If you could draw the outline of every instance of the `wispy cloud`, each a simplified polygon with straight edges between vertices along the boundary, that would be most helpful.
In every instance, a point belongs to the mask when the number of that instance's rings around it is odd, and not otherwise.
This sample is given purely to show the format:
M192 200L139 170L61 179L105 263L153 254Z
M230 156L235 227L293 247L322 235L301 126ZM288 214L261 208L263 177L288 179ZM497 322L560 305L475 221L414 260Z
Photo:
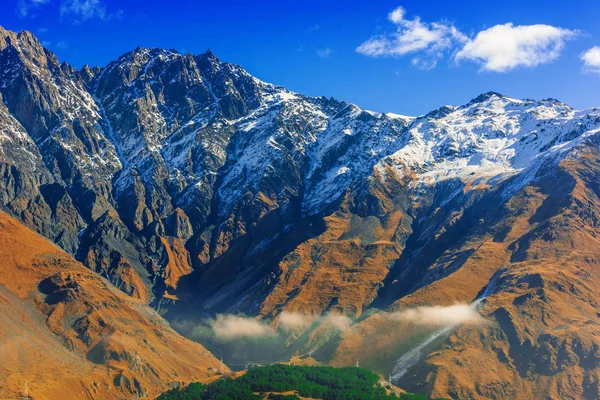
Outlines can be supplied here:
M326 48L324 49L318 49L316 52L319 57L323 58L327 58L331 55L332 51L330 48Z
M300 313L283 311L279 316L279 326L285 330L293 330L299 328L305 327L311 324L316 318Z
M328 313L316 316L284 311L274 321L238 314L217 314L215 318L209 318L196 322L185 320L174 321L174 324L178 329L198 338L205 338L209 337L219 341L228 342L243 339L259 339L282 338L294 331L306 329L313 324L333 332L343 331L351 325L351 319L343 314L335 313Z
M37 31L40 33L47 33L48 31L48 29L43 27L42 28L38 28Z
M308 29L309 32L317 31L321 30L321 25L319 24L315 24L311 26Z
M485 321L475 308L467 304L457 304L450 306L426 306L413 308L386 314L390 319L404 322L409 324L433 327L441 327L457 325L468 323L481 323Z
M388 15L389 21L396 25L396 31L390 34L373 36L356 48L357 52L370 57L396 57L414 53L421 54L412 58L412 64L417 67L429 69L435 66L437 58L441 57L445 51L460 43L465 43L469 39L452 25L445 22L438 22L428 23L424 22L418 17L411 19L406 19L406 10L402 7L398 7Z
M280 332L265 321L251 317L240 315L218 314L215 319L204 322L210 327L217 339L226 341L244 338L269 338L278 336ZM297 313L283 312L279 317L279 328L285 331L290 331L299 328L305 328L314 322L316 322L337 331L342 331L349 327L351 322L350 318L342 314L330 313L322 316L314 317Z
M299 313L283 311L279 316L279 327L285 331L294 330L300 328L305 328L316 322L321 325L327 326L339 331L343 331L351 325L351 319L343 314L335 313L329 313L319 316L312 316Z
M63 50L67 49L69 46L67 42L65 41L60 41L56 43L56 48Z
M25 17L29 15L34 10L44 4L46 4L51 0L18 0L16 10L17 14L21 17Z
M397 57L411 55L411 66L423 69L433 69L442 57L448 56L456 61L467 60L480 63L483 71L506 72L519 67L533 67L556 60L560 55L567 41L578 36L578 31L543 24L516 26L511 23L497 25L479 32L473 37L467 36L450 23L442 21L429 23L423 21L418 17L411 19L406 18L406 10L399 6L388 15L388 20L396 26L396 31L390 34L373 36L356 48L357 52L370 57Z
M334 329L341 331L343 331L348 328L351 324L351 319L345 315L341 314L336 314L330 313L325 316L322 320L322 324L330 326Z
M255 318L235 315L223 315L219 314L214 321L210 323L216 337L220 339L229 340L245 337L253 338L270 337L278 336L277 335L276 331L264 322L260 321Z
M559 56L567 41L577 36L577 31L542 24L523 26L514 26L511 22L503 25L497 25L478 33L474 39L468 41L465 45L456 55L456 60L471 60L481 63L483 71L506 72L519 67L533 67L556 60Z
M115 19L121 19L123 12L122 10L117 10L113 12L108 12L105 4L100 0L62 0L60 6L60 18L69 19L75 23L80 23L92 19L108 20Z
M580 55L580 59L584 62L584 71L594 73L600 74L600 46L594 46L586 51Z

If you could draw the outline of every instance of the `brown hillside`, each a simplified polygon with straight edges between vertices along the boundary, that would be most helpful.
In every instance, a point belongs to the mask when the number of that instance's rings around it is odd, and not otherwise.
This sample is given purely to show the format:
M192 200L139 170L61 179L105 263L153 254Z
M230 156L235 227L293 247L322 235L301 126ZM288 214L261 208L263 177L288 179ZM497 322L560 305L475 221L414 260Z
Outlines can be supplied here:
M14 219L0 212L0 377L0 398L16 398L27 394L36 399L109 399L151 397L175 384L210 379L219 362L200 345L176 334L160 316L142 302L124 294L41 237L27 229Z
M577 156L566 159L555 170L524 188L499 206L471 211L487 223L486 227L471 226L449 246L442 240L434 240L428 246L446 249L431 263L425 263L426 253L412 260L415 267L426 267L428 273L446 269L448 274L394 302L389 309L395 310L413 306L472 302L496 273L493 294L479 307L489 324L465 325L426 348L426 357L396 383L408 391L426 393L435 396L469 399L600 399L600 295L600 200L598 196L600 157L596 145L579 149ZM410 329L375 313L342 333L331 360L332 365L348 365L358 359L365 365L377 369L390 370L400 355L432 331ZM457 259L461 260L458 266L450 264Z

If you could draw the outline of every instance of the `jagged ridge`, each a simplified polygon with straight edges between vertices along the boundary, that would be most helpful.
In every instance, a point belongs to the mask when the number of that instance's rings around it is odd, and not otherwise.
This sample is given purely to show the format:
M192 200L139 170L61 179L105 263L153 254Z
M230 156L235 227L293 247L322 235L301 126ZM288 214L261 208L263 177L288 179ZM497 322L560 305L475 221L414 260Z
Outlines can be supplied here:
M375 113L335 99L306 97L258 80L238 66L222 62L211 52L196 56L158 49L135 49L105 66L75 70L43 48L31 33L0 30L0 122L3 134L0 144L0 170L6 183L0 196L4 208L76 256L90 268L103 274L122 290L168 313L169 318L203 316L225 311L246 312L276 323L282 310L318 315L337 312L358 318L372 303L387 307L458 272L475 252L472 248L451 256L444 252L473 229L492 230L481 207L506 203L558 168L560 163L594 145L600 126L600 109L578 111L555 100L517 100L490 91L461 106L445 106L419 117ZM291 341L314 344L319 332L294 331ZM490 276L484 274L479 282L456 299L466 301L470 291L482 289Z

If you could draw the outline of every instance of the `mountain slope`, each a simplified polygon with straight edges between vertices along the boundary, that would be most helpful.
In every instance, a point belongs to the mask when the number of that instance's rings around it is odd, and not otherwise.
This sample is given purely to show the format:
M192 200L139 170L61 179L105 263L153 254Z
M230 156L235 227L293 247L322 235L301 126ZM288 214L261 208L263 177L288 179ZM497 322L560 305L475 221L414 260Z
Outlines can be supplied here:
M208 380L220 363L199 344L183 338L173 331L163 319L146 305L116 290L107 282L74 260L41 237L24 227L16 220L0 212L0 257L3 261L0 270L0 329L2 362L0 368L0 396L9 398L27 395L42 399L50 399L59 397L96 399L103 398L127 398L152 396L180 382L184 383L199 379Z
M397 372L393 381L409 390L461 398L532 398L593 399L599 396L599 375L598 296L595 289L600 273L598 262L598 222L600 206L597 189L599 167L598 136L594 135L572 149L558 165L541 167L534 180L503 201L491 194L470 205L445 228L448 232L430 234L428 239L421 238L421 248L392 270L388 279L398 282L390 286L400 286L402 281L419 282L389 306L389 311L396 311L427 305L450 305L456 302L469 303L489 289L489 295L480 306L480 312L489 321L482 325L455 326L424 348L420 358L410 365L401 355L441 330L412 331L398 322L377 313L364 319L343 333L329 361L334 364L346 365L356 359L375 368L385 365ZM389 304L390 292L399 293L386 285L389 289L381 292L383 304ZM504 185L512 189L511 180Z
M408 327L397 329L378 310L396 311L415 306L473 302L487 287L491 291L481 310L496 326L466 330L464 335L484 335L480 344L470 338L473 365L463 371L451 366L467 362L451 352L452 346L418 359L414 369L427 392L468 397L512 398L568 379L570 389L552 389L548 395L584 396L597 364L565 365L563 376L521 366L518 351L532 350L539 361L548 333L569 324L571 298L587 291L584 287L559 295L552 291L556 324L545 321L545 304L509 304L514 293L536 296L537 283L523 290L520 279L548 280L549 291L565 283L559 272L540 271L539 260L565 269L564 274L583 263L590 282L595 278L594 259L580 258L563 266L563 261L575 253L577 239L595 247L595 154L600 123L600 109L576 110L556 100L520 100L489 92L462 106L445 106L419 117L375 113L338 100L304 96L258 80L238 66L222 62L210 51L197 56L158 49L134 49L105 66L76 70L56 59L31 33L0 30L0 168L4 185L0 187L1 207L57 244L133 298L153 306L171 320L194 324L220 313L245 313L277 328L284 312L302 315L308 323L299 324L284 337L289 352L311 352L323 345L320 356L337 365L347 365L366 355L380 373L388 374L409 345L399 340L410 333L415 341L430 333ZM476 365L496 356L498 376L479 376L475 383L458 376L473 376ZM341 334L321 326L329 315L350 317L355 324ZM464 337L462 328L440 336L428 351ZM558 341L576 337L587 346L593 342L586 328L575 332L561 332ZM505 314L526 318L511 328ZM576 312L594 321L583 304ZM375 361L371 357L383 348L386 354Z

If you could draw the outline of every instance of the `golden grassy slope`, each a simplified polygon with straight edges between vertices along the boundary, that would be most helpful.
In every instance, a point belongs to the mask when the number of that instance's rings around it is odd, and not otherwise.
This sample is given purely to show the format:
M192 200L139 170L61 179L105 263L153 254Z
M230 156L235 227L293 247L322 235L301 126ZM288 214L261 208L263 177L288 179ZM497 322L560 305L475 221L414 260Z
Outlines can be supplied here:
M600 175L600 155L595 145L580 151L577 157L564 160L556 170L523 189L500 207L481 214L485 221L471 229L430 264L424 264L428 270L445 270L449 260L467 250L468 257L458 268L393 303L392 310L421 305L448 305L457 302L470 303L481 291L495 272L498 276L494 293L482 306L481 312L490 323L479 325L464 325L429 349L427 359L413 368L399 383L406 390L439 396L466 399L600 399L600 207L599 189ZM427 333L424 329L405 327L378 314L366 318L343 333L330 361L334 365L350 365L356 360L383 373L389 371L398 357Z
M127 296L44 239L26 228L14 219L0 212L0 350L2 361L0 365L0 398L22 397L26 384L30 396L37 399L111 399L153 396L165 390L173 383L209 380L220 363L199 344L186 339L174 332L162 318L142 301Z

